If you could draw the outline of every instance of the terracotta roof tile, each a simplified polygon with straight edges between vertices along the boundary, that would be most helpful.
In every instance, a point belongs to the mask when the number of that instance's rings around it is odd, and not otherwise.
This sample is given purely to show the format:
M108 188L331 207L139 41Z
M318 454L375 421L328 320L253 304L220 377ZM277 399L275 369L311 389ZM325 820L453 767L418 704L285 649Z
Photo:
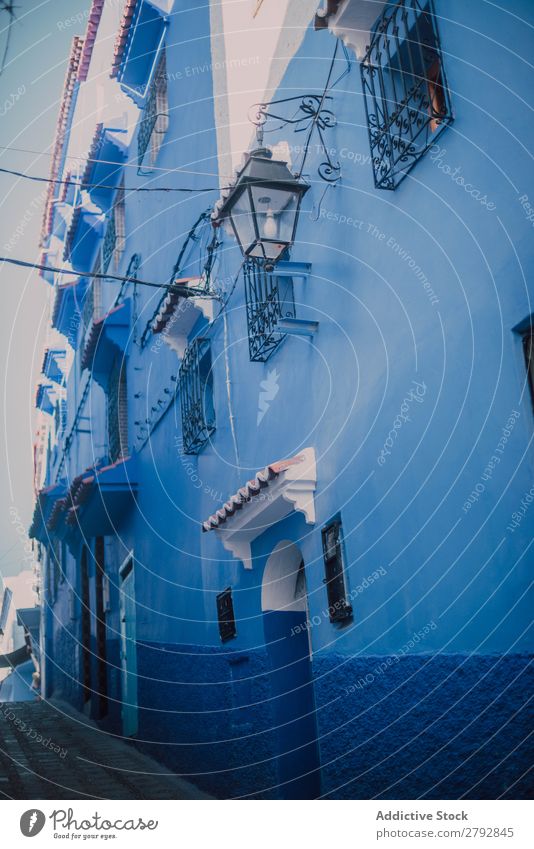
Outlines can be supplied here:
M80 60L80 64L78 72L78 79L81 83L86 80L96 37L104 5L104 0L93 0L89 14L87 27L84 44Z
M71 47L56 126L56 131L51 161L50 176L51 181L57 180L65 143L77 77L83 45L83 38L75 36ZM53 203L56 187L55 182L49 182L45 204L40 239L41 247L50 234L53 216Z

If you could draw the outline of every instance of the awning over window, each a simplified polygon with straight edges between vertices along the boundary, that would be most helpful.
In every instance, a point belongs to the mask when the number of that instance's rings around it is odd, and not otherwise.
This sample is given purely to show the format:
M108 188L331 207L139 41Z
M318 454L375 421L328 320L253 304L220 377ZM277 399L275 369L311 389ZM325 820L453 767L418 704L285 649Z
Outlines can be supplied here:
M137 489L136 458L125 458L107 466L89 470L74 480L68 494L64 521L71 529L78 528L84 535L91 536L113 534L133 502Z
M44 356L42 370L43 375L58 385L63 386L65 381L66 357L66 353L65 349L54 348L52 349L46 349Z
M161 45L164 37L167 20L162 11L157 5L146 0L127 0L123 16L115 44L114 57L111 76L116 77L121 85L136 102L144 98L151 80Z
M189 335L201 314L211 322L214 317L214 300L206 297L199 298L189 297L185 298L176 292L170 291L162 301L152 324L152 332L156 334L161 333L165 342L182 358L188 343ZM173 285L190 286L200 289L202 282L202 277L188 277L173 280Z
M97 247L104 231L104 216L100 209L94 207L87 193L82 192L81 201L74 209L71 223L66 237L63 259L71 262L72 268L76 271L91 271Z
M88 282L87 278L76 278L64 283L56 285L51 318L51 324L64 336L68 338L72 347L76 347L77 331L80 324L84 298Z
M65 497L66 493L66 487L64 483L59 483L45 488L39 491L36 501L31 525L28 533L30 538L36 539L44 543L49 542L51 531L48 525L51 516L58 501Z
M130 333L130 303L129 299L111 309L107 314L97 321L93 322L87 334L81 360L82 368L87 368L91 370L93 377L104 389L107 387L109 376L113 363L117 355L121 357L125 355Z
M370 34L375 24L381 15L387 3L379 0L326 0L325 5L317 11L315 18L315 30L327 28L347 46L353 49L358 59L362 59L366 52L371 40Z
M43 412L49 415L53 415L57 398L57 390L52 384L40 383L37 388L35 406Z
M0 654L0 668L13 668L29 661L29 653L27 645L25 645L20 648L13 651L7 654Z
M87 191L92 201L104 212L108 212L112 204L115 190L119 184L122 174L122 168L127 156L126 133L125 129L106 127L101 123L97 125L81 182L81 189Z
M316 487L316 475L315 452L311 446L292 458L278 461L269 465L241 488L218 510L203 523L202 528L203 532L216 531L226 549L232 552L235 557L243 561L245 568L252 569L251 543L269 527L284 518L295 510L303 513L308 523L313 524L315 520L314 494Z
M19 625L23 627L32 653L38 661L40 653L40 618L41 612L39 607L31 607L27 608L21 608L17 609L17 621Z

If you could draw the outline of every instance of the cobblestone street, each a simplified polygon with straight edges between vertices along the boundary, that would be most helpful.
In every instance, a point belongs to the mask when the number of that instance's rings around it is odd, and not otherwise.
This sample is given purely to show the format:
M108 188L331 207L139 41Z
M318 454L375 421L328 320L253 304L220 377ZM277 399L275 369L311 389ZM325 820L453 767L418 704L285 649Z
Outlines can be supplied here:
M64 712L61 706L41 702L0 703L0 799L198 799L207 797L193 785L168 772L164 767L137 751L134 746L104 733L83 716Z

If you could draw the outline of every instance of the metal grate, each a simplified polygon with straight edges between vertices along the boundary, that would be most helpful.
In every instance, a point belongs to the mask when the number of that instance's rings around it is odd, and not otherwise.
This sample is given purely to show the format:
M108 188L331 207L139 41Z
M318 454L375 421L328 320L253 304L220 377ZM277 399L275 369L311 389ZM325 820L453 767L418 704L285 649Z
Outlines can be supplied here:
M169 125L168 96L165 49L164 48L147 98L139 128L138 137L138 175L144 175L149 174L155 163Z
M531 330L523 335L523 350L524 354L529 386L533 407L534 409L534 330Z
M323 554L325 567L325 577L324 581L327 589L329 618L331 622L338 622L343 621L352 616L352 607L347 600L344 573L341 535L342 531L341 522L338 518L329 523L322 531Z
M219 632L221 641L225 642L236 636L237 632L236 627L231 588L228 588L216 596Z
M127 391L125 362L117 357L111 370L107 395L108 431L109 458L112 463L128 455L127 405Z
M211 350L209 340L198 338L186 349L179 373L179 384L182 424L183 449L186 454L197 454L215 430L215 416L213 396L213 380L211 360Z
M250 361L266 362L287 335L277 329L281 318L296 318L293 288L293 281L291 277L281 277L265 271L262 267L249 260L244 267L244 276Z
M375 26L371 43L361 65L362 84L366 109L375 186L382 189L394 190L436 139L439 133L454 120L447 86L434 10L431 1L400 0L393 6L388 4Z
M113 208L109 217L102 246L102 256L101 269L102 273L106 273L116 250L117 238L117 234L115 220L115 210Z

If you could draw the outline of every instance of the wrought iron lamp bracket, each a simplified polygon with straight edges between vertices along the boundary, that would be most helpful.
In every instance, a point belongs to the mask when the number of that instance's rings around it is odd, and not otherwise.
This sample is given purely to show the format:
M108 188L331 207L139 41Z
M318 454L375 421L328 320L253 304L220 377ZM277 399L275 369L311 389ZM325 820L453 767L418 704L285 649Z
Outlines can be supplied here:
M337 122L334 112L325 106L326 101L333 101L332 95L305 94L287 98L253 104L249 111L249 120L256 128L258 144L263 145L264 133L271 133L290 125L295 133L302 132L308 133L301 164L296 177L301 178L314 131L316 131L320 149L324 159L317 167L318 175L327 183L335 183L341 178L341 166L339 161L333 159L325 143L324 132L336 126ZM291 107L295 107L292 114L287 114ZM276 124L271 127L270 122Z

